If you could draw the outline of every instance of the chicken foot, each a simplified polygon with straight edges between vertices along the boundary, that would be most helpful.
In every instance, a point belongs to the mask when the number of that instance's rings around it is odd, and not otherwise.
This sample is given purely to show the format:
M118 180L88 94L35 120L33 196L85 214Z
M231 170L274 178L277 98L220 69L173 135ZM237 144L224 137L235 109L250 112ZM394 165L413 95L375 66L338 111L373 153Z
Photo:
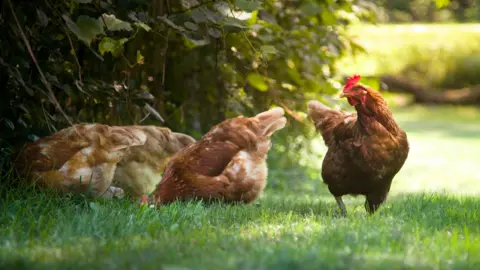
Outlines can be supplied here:
M107 198L118 198L120 199L124 197L124 193L123 189L119 188L120 187L109 186L107 190L102 194L101 193L100 197Z

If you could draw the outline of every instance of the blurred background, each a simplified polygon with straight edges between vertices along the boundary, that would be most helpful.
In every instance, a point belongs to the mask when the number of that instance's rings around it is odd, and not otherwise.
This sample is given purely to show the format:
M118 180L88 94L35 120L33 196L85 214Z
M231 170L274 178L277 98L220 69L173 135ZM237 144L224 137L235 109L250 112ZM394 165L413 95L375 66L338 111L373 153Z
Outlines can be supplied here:
M333 107L351 110L344 101L337 98L345 77L357 72L363 76L362 82L382 91L396 118L409 135L412 146L411 154L392 189L396 193L430 190L469 193L480 193L480 175L473 170L480 161L479 150L480 88L480 24L476 23L480 17L480 0L417 0L413 1L393 0L360 1L340 0L263 0L212 1L208 0L97 0L47 1L7 0L1 3L0 27L2 34L0 41L0 129L1 167L4 172L9 171L8 156L13 150L24 143L49 134L72 123L97 122L115 125L134 124L167 126L175 131L188 133L198 139L216 123L241 114L250 116L277 105L287 109L289 123L286 128L274 136L274 145L268 159L270 166L269 189L318 192L321 161L326 149L305 114L307 100L317 99Z

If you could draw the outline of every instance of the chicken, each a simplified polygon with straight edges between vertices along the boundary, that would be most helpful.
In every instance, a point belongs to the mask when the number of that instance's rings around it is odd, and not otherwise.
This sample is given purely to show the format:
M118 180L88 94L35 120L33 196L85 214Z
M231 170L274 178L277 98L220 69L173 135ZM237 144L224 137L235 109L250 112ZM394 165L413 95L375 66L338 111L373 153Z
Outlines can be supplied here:
M98 124L79 124L61 130L53 134L26 145L16 154L14 165L17 171L40 186L52 188L65 192L91 192L92 196L109 198L125 196L122 187L134 195L148 191L152 191L155 187L154 181L159 182L161 178L159 172L165 167L166 159L194 140L183 134L172 133L169 129L150 126L110 126ZM140 167L149 172L148 177L140 173L134 174ZM155 177L154 173L158 173Z
M266 163L267 154L271 146L270 138L274 132L283 128L287 122L282 108L274 108L247 119L242 116L226 120L215 126L198 141L174 155L165 170L162 180L150 198L143 197L143 203L162 205L178 200L203 199L207 201L214 200L230 203L238 202L243 203L250 203L259 197L265 187L268 171Z
M365 207L368 213L373 214L386 199L393 179L405 163L409 152L409 145L406 133L399 127L385 101L377 91L359 83L360 75L355 75L348 79L341 96L347 98L350 105L355 107L357 114L349 114L340 110L334 110L319 102L314 100L308 102L308 114L317 129L321 134L328 149L323 161L321 174L324 182L335 199L343 215L348 214L342 199L342 195L366 195Z
M113 186L121 188L130 196L138 199L143 195L152 193L161 179L161 176L170 158L176 153L187 146L195 142L195 139L185 134L173 132L167 128L152 126L134 126L134 128L143 132L147 137L145 144L141 146L131 147L127 149L124 157L118 164L113 181Z

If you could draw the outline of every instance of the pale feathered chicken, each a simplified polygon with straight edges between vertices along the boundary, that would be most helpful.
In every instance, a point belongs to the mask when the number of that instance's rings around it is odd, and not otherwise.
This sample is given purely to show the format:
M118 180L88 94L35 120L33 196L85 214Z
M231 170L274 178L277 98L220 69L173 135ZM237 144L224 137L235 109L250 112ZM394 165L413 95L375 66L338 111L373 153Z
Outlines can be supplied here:
M99 124L79 124L61 130L51 135L25 145L17 154L14 161L15 168L21 175L41 186L51 188L65 192L90 193L96 197L124 197L123 187L133 196L153 190L161 178L161 173L168 158L185 146L193 142L193 138L183 134L173 133L169 129L150 126L110 126ZM148 172L148 176L138 173L138 168L142 168Z
M125 192L133 197L138 198L145 194L151 194L160 181L164 170L171 157L176 153L187 146L195 142L195 139L188 135L174 132L167 128L152 126L134 126L134 128L143 132L147 138L145 143L141 146L131 147L127 149L124 157L118 164L113 181L113 185L117 187L122 188Z

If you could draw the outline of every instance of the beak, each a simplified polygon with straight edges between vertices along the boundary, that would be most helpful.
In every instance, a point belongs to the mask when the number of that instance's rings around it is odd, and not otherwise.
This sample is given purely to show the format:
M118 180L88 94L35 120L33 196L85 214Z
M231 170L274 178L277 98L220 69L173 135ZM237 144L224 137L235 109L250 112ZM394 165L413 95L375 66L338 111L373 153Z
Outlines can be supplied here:
M344 92L341 92L339 96L341 98L349 97L347 96L349 95Z

